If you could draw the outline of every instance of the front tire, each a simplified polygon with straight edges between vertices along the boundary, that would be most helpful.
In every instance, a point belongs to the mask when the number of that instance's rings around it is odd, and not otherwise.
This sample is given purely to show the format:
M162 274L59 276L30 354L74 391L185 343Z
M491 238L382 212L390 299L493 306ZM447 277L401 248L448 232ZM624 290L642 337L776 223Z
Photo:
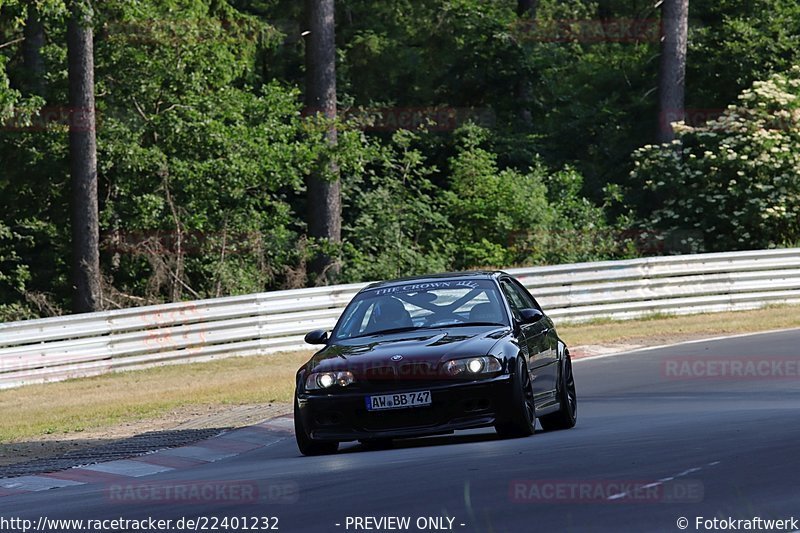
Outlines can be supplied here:
M529 371L523 357L518 357L516 371L512 378L512 395L510 412L512 417L506 422L496 423L495 428L497 433L503 437L526 437L534 434L536 418L533 389Z
M556 430L569 429L575 426L577 419L577 399L574 378L572 370L571 360L567 352L560 372L558 392L560 405L559 411L543 416L539 419L543 429L547 431Z
M322 441L312 439L308 434L302 422L298 402L295 398L294 407L294 424L296 440L299 451L304 455L308 456L323 455L335 453L338 449L339 441Z

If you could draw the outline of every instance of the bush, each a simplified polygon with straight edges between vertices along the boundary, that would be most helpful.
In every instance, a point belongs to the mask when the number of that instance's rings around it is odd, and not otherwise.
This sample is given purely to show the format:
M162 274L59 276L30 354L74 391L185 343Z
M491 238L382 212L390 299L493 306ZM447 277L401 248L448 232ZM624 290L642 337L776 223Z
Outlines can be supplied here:
M349 208L356 213L353 222L344 227L345 251L343 278L347 281L356 281L393 278L451 269L453 244L447 240L450 224L429 178L437 169L427 165L421 153L412 146L417 137L410 132L401 130L393 136L391 144L377 149L375 170L370 173L353 188Z
M670 249L685 251L717 251L774 247L796 242L800 239L800 105L800 67L794 67L788 72L774 75L765 81L756 83L740 95L738 105L730 105L721 116L698 127L676 124L676 140L671 144L645 146L634 153L634 168L631 177L644 191L637 199L639 224L661 231Z
M449 270L492 268L613 258L622 254L616 242L617 235L606 222L604 209L594 205L581 195L582 177L571 168L553 172L537 161L525 172L500 167L497 155L490 147L488 131L472 124L459 129L456 154L447 161L448 171L442 172L429 162L415 146L425 135L400 130L386 145L371 144L372 161L364 178L345 185L345 198L352 198L344 214L353 213L344 230L343 280L348 282L391 278ZM443 186L435 187L434 179L447 180Z
M568 168L554 172L535 160L527 172L498 168L498 155L482 147L486 134L485 130L470 126L463 129L460 150L451 160L451 181L449 189L443 193L454 233L451 240L457 251L455 263L458 268L501 267L608 259L621 255L613 228L609 226L603 209L594 205L580 194L584 179L574 169Z

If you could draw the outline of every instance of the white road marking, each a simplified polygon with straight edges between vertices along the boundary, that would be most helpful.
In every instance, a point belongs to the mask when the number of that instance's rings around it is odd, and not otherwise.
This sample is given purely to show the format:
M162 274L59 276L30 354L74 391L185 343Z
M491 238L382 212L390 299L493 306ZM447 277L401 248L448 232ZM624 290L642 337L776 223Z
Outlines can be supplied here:
M86 470L132 477L140 477L170 471L175 468L146 463L140 461L126 460L119 460L82 467L81 470Z
M160 454L174 456L184 458L195 459L208 462L213 462L222 459L238 455L236 452L215 450L199 446L184 446L186 447L173 448L161 451Z
M15 478L10 478L0 482L0 487L8 489L31 491L32 492L70 486L83 485L86 483L76 481L59 479L50 477L38 476L23 476Z
M656 487L668 482L673 481L677 478L683 477L693 473L701 471L704 467L693 467L672 476L662 478L641 487L647 489ZM628 496L628 491L616 494L607 497L607 500L616 500ZM713 466L721 463L719 461L715 461L707 464L706 466Z

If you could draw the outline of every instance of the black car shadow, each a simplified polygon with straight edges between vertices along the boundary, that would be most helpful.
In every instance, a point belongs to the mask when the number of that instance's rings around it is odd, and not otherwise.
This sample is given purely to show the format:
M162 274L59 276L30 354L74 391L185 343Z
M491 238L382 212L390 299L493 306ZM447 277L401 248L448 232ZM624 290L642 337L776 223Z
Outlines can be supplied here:
M373 451L389 450L394 449L408 449L452 445L486 442L500 440L505 440L498 435L493 429L488 428L483 430L469 430L469 432L459 432L452 434L413 438L394 439L387 445L382 445L374 444L366 445L359 443L343 443L338 453L340 454L353 453L365 453Z

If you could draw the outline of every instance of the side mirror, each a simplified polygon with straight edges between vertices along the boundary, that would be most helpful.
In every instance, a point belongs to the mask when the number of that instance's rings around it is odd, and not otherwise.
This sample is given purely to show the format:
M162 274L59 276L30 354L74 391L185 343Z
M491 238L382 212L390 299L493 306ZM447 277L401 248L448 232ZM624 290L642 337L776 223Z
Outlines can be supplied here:
M327 331L323 329L318 329L309 332L305 335L304 340L306 343L314 345L326 344L328 339Z
M521 323L526 324L532 324L537 322L541 320L544 316L542 312L537 309L533 308L528 308L520 311Z

